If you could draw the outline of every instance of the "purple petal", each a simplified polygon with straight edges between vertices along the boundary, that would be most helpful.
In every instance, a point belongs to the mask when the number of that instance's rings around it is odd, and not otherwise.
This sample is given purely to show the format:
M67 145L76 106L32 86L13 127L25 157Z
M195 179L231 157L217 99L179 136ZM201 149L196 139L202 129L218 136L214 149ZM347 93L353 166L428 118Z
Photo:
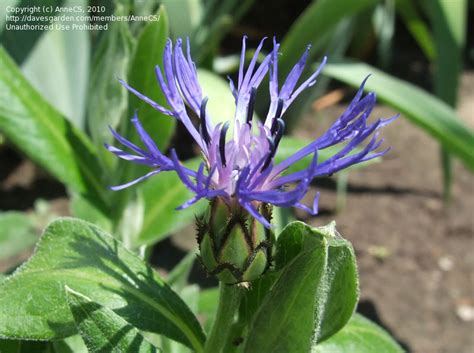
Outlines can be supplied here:
M131 181L127 183L121 185L113 186L110 187L111 190L116 191L124 189L128 187L136 184L148 178L161 172L161 170L155 170L150 172L145 175Z

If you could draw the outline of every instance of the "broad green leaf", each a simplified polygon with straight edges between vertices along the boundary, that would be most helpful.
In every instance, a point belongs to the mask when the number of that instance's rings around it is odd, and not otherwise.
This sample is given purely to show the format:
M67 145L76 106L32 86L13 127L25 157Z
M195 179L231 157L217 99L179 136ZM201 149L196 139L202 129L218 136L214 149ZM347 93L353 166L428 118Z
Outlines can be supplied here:
M75 217L87 221L96 225L108 232L112 230L112 223L109 215L104 214L97 206L76 192L72 192L70 195L70 199L69 206L71 214Z
M86 109L86 94L89 75L90 51L90 37L88 31L82 30L60 30L55 28L44 33L34 47L22 65L22 70L29 81L42 95L51 104L67 118L73 122L75 126L83 128L85 124L84 116ZM77 5L85 9L88 4L88 0L65 0L63 6L70 9ZM76 16L73 21L54 21L53 25L84 25L89 23L84 20L80 20L80 16Z
M199 0L182 0L178 1L172 0L163 0L162 3L165 6L170 17L170 28L174 38L190 36L199 24L202 14L202 8L203 2Z
M317 307L315 300L315 291L324 276L325 265L327 261L326 240L321 238L321 244L312 251L303 252L292 261L283 271L264 300L256 314L249 328L249 334L244 349L244 353L258 352L263 353L270 352L274 353L285 352L309 352L313 330L314 313Z
M145 212L142 230L136 241L136 245L152 244L162 239L166 236L181 229L195 220L195 216L203 212L208 204L204 199L193 206L183 210L177 210L175 209L193 196L174 172L163 172L149 179L140 186L143 195L145 206ZM199 163L199 159L194 159L184 164L188 167L196 169Z
M49 225L42 236L31 259L11 276L0 284L0 337L13 337L25 339L54 339L67 337L76 333L76 327L66 302L64 287L66 285L79 291L99 304L112 310L138 329L163 334L192 347L198 352L202 351L204 336L198 322L186 305L158 276L154 271L135 255L127 250L115 239L95 226L83 221L74 219L59 219Z
M327 254L327 261L324 276L319 284L320 288L315 296L317 307L315 313L315 333L314 340L321 341L332 335L344 326L353 314L359 297L357 268L354 251L350 243L342 238L335 228L335 221L323 227L312 228L301 222L294 222L287 226L279 236L276 245L275 265L276 270L285 268L297 255L318 244L319 238L314 235L324 236L328 243L326 248Z
M366 90L374 91L380 99L398 110L413 123L419 126L435 138L449 151L461 159L468 168L474 171L474 151L471 146L474 139L474 132L467 127L457 116L454 110L440 100L414 85L396 78L366 64L354 62L340 62L342 63L327 64L323 73L333 78L340 80L357 88L368 73L373 74L365 86Z
M130 66L128 78L128 83L137 90L161 105L167 106L166 100L156 79L155 70L155 66L163 67L163 53L169 33L168 32L168 17L164 7L161 7L157 14L160 20L148 22L144 28L138 39L136 51ZM150 134L159 148L164 151L168 145L173 134L176 122L174 117L167 116L160 113L144 102L140 100L132 94L130 94L130 114L137 110L139 118L146 131ZM137 139L135 131L130 132L129 136Z
M9 211L11 212L6 212L0 213L0 260L6 259L32 247L38 239L38 238L33 219L25 213L21 212Z
M459 81L460 74L462 69L462 50L464 46L465 40L467 13L467 1L461 0L434 0L432 6L432 20L433 30L436 52L436 68L434 72L434 89L437 96L452 107L456 106Z
M293 222L285 228L278 238L275 262L278 277L271 286L272 277L267 277L270 283L262 283L263 287L256 288L258 295L250 299L249 312L257 310L250 326L244 352L251 352L255 349L260 352L269 352L308 351L312 342L322 341L335 333L343 327L353 314L358 297L358 280L354 254L351 245L338 234L333 224L318 228L312 228L300 222Z
M214 124L225 122L233 118L235 111L235 102L227 82L219 76L207 70L200 69L198 71L199 81L202 89L203 95L209 97L209 100L207 106L207 110Z
M281 272L276 270L274 271L269 271L259 278L257 280L253 281L249 289L245 292L243 294L239 309L239 320L245 322L249 323L259 308L269 291L272 286L278 278Z
M28 341L12 340L4 340L0 339L0 353L56 353L52 346L51 342Z
M128 92L120 85L118 78L126 79L135 42L130 33L128 22L110 22L110 27L102 36L93 56L91 75L88 92L87 117L87 125L101 157L105 161L117 161L113 154L107 151L102 145L106 142L111 143L114 138L107 127L117 129L121 121L128 118ZM127 14L123 5L118 4L115 13L118 16ZM115 163L105 163L110 167Z
M158 349L145 340L137 329L111 310L96 303L89 298L65 286L67 302L75 321L76 325L88 348L89 352L94 353L105 352L124 352L151 353L158 352Z
M403 353L404 351L384 330L359 314L355 314L346 326L342 330L327 340L312 347L311 353L345 353L349 352L372 353Z
M3 48L0 48L0 106L0 131L19 149L34 161L72 189L82 195L103 210L107 210L104 193L104 188L100 182L101 172L93 146L89 139L69 122L44 99L27 81Z
M180 288L176 290L179 295L183 301L185 301L191 310L199 315L198 311L199 291L199 286L195 285L188 285L188 286ZM166 337L161 336L161 343L160 347L162 348L163 352L170 353L192 353L192 351L187 347L181 344Z
M56 340L52 342L54 349L54 353L88 353L88 350L81 336L79 335L74 335L61 340Z

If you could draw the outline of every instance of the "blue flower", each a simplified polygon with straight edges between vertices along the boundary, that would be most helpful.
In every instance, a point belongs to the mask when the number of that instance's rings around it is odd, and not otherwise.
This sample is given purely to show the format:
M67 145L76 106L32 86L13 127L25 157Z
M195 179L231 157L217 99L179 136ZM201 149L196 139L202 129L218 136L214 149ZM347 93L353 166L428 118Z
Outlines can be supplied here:
M315 72L299 85L297 85L305 67L309 48L305 51L280 87L278 80L278 55L279 45L274 39L272 51L258 65L257 60L265 41L261 41L247 69L244 69L246 46L246 36L243 41L237 86L230 80L230 88L235 99L236 108L234 117L227 122L214 125L206 109L208 97L204 97L198 81L196 67L191 57L188 42L186 56L183 51L182 40L178 39L173 49L172 43L169 39L164 51L163 68L157 66L155 71L158 83L168 103L168 107L161 106L124 82L120 81L128 90L160 112L173 117L183 124L202 151L204 160L196 171L180 164L175 150L171 150L170 156L165 156L143 128L136 113L132 121L145 148L139 147L111 130L117 141L130 151L126 151L106 144L107 149L122 159L149 166L152 170L147 174L126 184L112 187L113 191L123 189L161 172L174 171L194 196L177 209L184 209L203 198L212 199L218 197L230 206L239 205L266 227L271 227L270 223L259 211L260 205L269 204L281 207L299 207L313 215L317 213L319 193L315 198L311 208L300 203L314 178L330 175L344 168L384 155L389 149L376 151L384 140L378 138L378 130L396 118L382 119L369 123L368 119L376 101L374 92L363 96L364 80L349 106L325 133L284 161L276 164L274 158L285 129L284 113L301 92L314 84L326 62L326 57ZM257 89L268 73L269 79L270 102L267 116L263 122L253 119ZM340 150L324 162L318 163L318 151L341 143ZM304 158L312 155L312 161L305 170L284 174L289 167ZM199 125L195 126L187 113L186 106L199 117ZM352 151L367 140L367 144L357 152Z

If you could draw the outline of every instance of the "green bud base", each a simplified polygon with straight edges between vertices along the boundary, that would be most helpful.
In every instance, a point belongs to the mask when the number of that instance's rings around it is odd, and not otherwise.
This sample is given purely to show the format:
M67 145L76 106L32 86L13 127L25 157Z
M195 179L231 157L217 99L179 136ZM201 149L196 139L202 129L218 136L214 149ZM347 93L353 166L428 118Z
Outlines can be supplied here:
M270 264L273 241L273 234L239 206L232 209L221 199L215 199L211 202L207 214L197 220L198 238L201 262L210 275L214 275L222 282L226 284L233 284L255 280L267 270ZM262 203L259 210L269 219L271 218L271 207Z

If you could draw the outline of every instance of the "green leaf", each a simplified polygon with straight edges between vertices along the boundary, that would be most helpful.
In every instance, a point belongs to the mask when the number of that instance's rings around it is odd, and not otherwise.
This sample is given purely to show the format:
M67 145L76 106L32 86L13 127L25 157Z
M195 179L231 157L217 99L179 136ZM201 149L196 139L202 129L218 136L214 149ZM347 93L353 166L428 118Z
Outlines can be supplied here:
M97 206L76 192L72 192L70 195L70 199L69 206L71 214L76 218L79 218L94 224L106 231L112 231L112 223L110 217L102 212Z
M429 60L433 60L436 56L433 39L428 27L424 22L419 13L416 7L414 2L410 0L396 0L396 11L400 14L402 19L410 32L425 55Z
M158 12L159 20L148 22L144 28L138 39L137 46L130 68L128 79L128 83L137 90L161 105L167 106L166 100L156 79L155 70L156 64L162 69L163 53L166 42L169 35L168 30L168 17L164 7L160 7ZM162 150L166 149L174 132L176 122L174 117L167 116L159 112L144 102L140 100L132 94L130 94L130 114L137 110L139 118L146 131L153 137L156 144ZM129 134L137 141L135 132Z
M99 154L104 161L118 161L115 157L102 146L106 142L111 143L114 138L107 127L117 128L123 119L128 119L128 92L118 82L119 78L125 79L127 76L132 53L135 44L130 32L127 22L111 22L109 30L104 32L94 54L92 65L92 70L89 84L87 125L94 142L98 148ZM123 5L118 4L114 15L121 16L127 14ZM111 168L113 163L105 164Z
M85 124L84 117L86 109L86 94L89 75L90 53L90 37L88 31L82 30L60 30L55 28L44 33L34 47L22 65L22 70L29 81L41 94L49 102L67 118L73 122L75 126L83 128ZM83 16L75 16L73 21L54 21L53 25L86 25L89 21L78 18ZM86 8L88 0L64 0L65 8L76 6Z
M390 337L388 333L370 321L359 314L355 314L346 326L336 334L327 340L313 347L311 352L316 353L345 353L349 352L372 353L404 353L403 349Z
M249 335L246 342L244 352L304 352L309 351L311 343L321 341L331 336L345 325L354 312L358 297L358 280L354 254L351 245L338 234L333 224L318 228L312 228L300 222L293 222L285 228L278 238L275 262L277 271L280 270L280 274L263 299L249 327Z
M111 236L89 223L74 219L61 219L49 224L39 242L35 253L30 260L12 275L0 284L0 337L11 337L27 339L52 339L63 338L76 333L74 321L67 306L64 289L65 285L72 287L98 303L112 310L134 326L141 330L162 334L192 347L198 352L202 351L204 335L196 319L185 304L158 276L154 271L135 255L127 250Z
M434 78L434 90L437 96L453 108L456 108L460 75L463 67L462 58L463 50L465 39L467 12L467 1L461 0L456 1L436 0L430 8L431 10L433 32L435 41L436 55ZM453 168L450 154L444 148L441 152L442 162L444 193L445 200L449 200L451 196L452 181Z
M76 323L76 325L88 348L91 353L106 352L135 352L139 353L152 352L158 352L158 349L149 343L140 333L137 328L131 325L111 310L96 303L89 298L65 286L67 302Z
M219 76L207 70L199 69L198 71L199 81L202 89L203 95L209 97L209 101L207 105L207 110L214 124L221 123L231 119L234 115L235 111L235 102L227 82Z
M186 302L189 307L193 312L197 313L197 308L199 297L199 286L195 285L190 285L183 288L178 288L177 292L182 299ZM191 353L189 348L181 344L166 337L161 336L161 344L160 346L164 352L169 353Z
M14 340L4 340L0 339L0 353L56 353L52 346L50 342L26 341Z
M174 172L163 172L151 178L140 185L140 189L143 195L145 206L145 212L142 229L136 241L136 245L152 244L164 238L171 233L181 229L195 220L195 216L203 212L208 204L204 199L191 207L183 210L177 210L175 209L193 196ZM201 160L197 158L184 163L187 167L195 169Z
M199 0L183 0L179 1L171 0L163 0L162 3L166 8L170 15L170 27L174 38L190 36L199 24L201 19L203 2Z
M0 97L0 131L19 149L34 161L72 189L80 193L103 210L107 210L104 193L104 188L100 182L101 170L92 144L86 136L69 122L44 99L26 80L3 48L0 48L0 89L2 93Z
M367 74L373 74L365 86L366 90L374 91L380 99L398 110L413 123L419 126L429 133L449 151L461 159L468 168L474 171L474 151L471 144L474 139L474 132L467 127L457 116L454 110L440 100L414 85L396 78L366 64L354 62L344 62L325 65L324 74L354 86L358 87Z
M32 247L38 239L32 218L25 213L21 212L9 211L11 212L6 212L0 213L0 260L4 260Z
M20 6L26 8L30 8L39 4L36 0L9 0L4 0L0 9L0 41L15 61L20 64L27 58L30 52L44 33L46 29L30 30L6 30L5 24L21 24L18 22L11 21L6 22L7 15L12 15L6 11L9 6L14 7ZM53 10L53 13L37 13L33 16L44 15L57 15L56 6L63 6L64 0L43 0L41 3L42 6L52 6Z
M75 335L66 338L62 340L56 340L52 342L54 349L54 353L88 353L88 350L81 336L79 335Z
M186 286L188 278L193 266L195 261L197 258L196 251L190 251L172 270L169 274L167 279L167 283L175 290L182 289Z
M198 300L198 310L199 317L201 317L203 321L203 327L205 328L206 332L210 332L217 311L217 307L219 300L219 290L218 286L213 288L205 289L200 292Z
M127 83L134 88L159 104L166 107L167 103L163 93L156 79L155 66L162 67L164 49L168 35L168 18L165 9L161 6L157 14L160 20L147 22L138 39L136 49L129 70ZM129 113L130 117L136 112L144 128L153 139L159 149L165 151L174 133L176 122L176 118L162 114L129 92ZM122 184L149 172L149 168L132 163L122 163L118 173L118 180L115 184ZM123 208L133 196L133 191L127 189L115 195L114 202L117 206L114 218L120 218ZM129 119L125 119L122 130L124 136L136 144L141 144L138 134Z
M321 0L317 1L313 1L293 24L283 40L280 51L284 54L279 59L279 69L282 77L290 72L291 68L294 66L309 44L316 46L325 33L335 27L339 21L348 16L354 15L367 8L376 4L379 0L362 0L349 2L345 0ZM310 56L315 55L310 52Z

